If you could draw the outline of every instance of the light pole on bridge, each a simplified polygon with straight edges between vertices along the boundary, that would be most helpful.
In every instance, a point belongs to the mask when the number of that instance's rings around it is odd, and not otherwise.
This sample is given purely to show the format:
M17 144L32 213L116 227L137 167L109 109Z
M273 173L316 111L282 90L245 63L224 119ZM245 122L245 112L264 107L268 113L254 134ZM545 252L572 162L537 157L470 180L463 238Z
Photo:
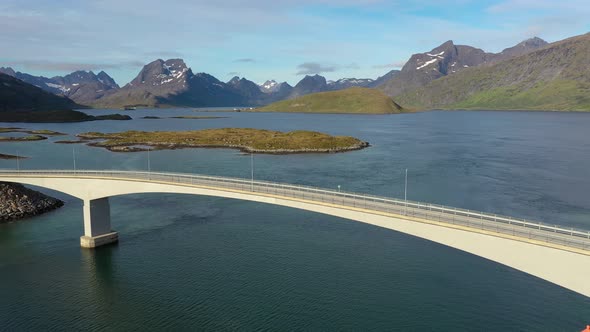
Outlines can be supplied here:
M73 164L73 169L75 173L76 171L76 160L75 147L72 148Z
M254 191L254 161L253 154L251 151L251 191Z
M149 147L147 151L148 152L147 155L147 163L148 173L152 172L151 171L151 162L150 155L151 147Z
M408 170L406 167L405 172L405 182L404 195L404 199L405 205L404 214L407 215L407 188Z

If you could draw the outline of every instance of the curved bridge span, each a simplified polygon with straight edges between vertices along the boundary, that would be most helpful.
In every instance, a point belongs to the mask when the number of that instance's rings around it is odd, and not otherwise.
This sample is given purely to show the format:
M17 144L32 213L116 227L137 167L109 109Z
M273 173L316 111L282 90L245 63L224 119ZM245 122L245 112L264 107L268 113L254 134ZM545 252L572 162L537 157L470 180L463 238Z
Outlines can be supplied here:
M62 192L83 200L85 234L81 238L81 246L91 248L117 241L119 235L111 229L109 197L120 195L140 193L174 193L213 196L252 201L301 209L353 220L397 231L432 241L480 256L536 276L584 295L590 297L590 232L549 225L490 214L429 204L294 185L232 178L176 173L165 173L122 171L40 171L0 171L0 181L28 184Z

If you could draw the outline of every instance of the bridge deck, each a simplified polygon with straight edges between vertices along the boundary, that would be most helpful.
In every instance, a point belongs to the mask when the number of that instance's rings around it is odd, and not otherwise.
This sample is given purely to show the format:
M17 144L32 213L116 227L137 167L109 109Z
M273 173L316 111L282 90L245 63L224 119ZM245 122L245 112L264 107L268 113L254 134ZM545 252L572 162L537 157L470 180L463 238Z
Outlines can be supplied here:
M558 246L563 249L590 255L590 231L579 230L491 214L431 204L360 194L296 185L231 178L175 173L165 173L122 171L28 171L0 171L0 178L36 177L95 178L173 184L183 186L211 187L220 190L247 192L256 195L302 200L318 204L335 206L340 208L355 209L377 214L394 214L400 218L420 222L428 222L450 227L457 227L467 230L512 237L516 239L525 239L529 242Z

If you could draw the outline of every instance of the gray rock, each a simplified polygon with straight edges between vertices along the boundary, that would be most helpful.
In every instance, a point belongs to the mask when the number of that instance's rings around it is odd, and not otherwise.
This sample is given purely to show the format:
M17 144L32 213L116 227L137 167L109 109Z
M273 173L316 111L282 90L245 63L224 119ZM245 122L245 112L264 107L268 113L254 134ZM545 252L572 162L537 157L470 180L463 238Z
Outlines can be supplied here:
M64 205L63 201L45 195L41 193L25 187L20 184L0 182L0 223L12 221L21 219L41 214L58 208Z

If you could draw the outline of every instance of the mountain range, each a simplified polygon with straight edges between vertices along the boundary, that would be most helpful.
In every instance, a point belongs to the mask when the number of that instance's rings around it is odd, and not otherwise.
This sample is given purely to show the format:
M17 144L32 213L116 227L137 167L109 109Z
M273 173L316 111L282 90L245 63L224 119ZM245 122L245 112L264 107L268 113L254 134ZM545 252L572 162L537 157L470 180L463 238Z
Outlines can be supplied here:
M447 109L503 109L512 110L516 109L561 110L590 110L590 33L550 44L537 50L490 64L467 69L458 74L446 76L432 81L419 88L397 95L396 100L405 106L420 109L442 108Z
M311 93L338 90L356 86L367 87L374 81L369 79L343 79L328 83L324 77L318 75L306 76L294 87L285 82L279 83L271 79L260 86L245 78L235 77L225 83L206 73L194 74L181 58L165 60L157 59L143 67L134 79L123 87L119 87L113 79L103 71L95 74L91 71L77 71L65 76L57 76L50 78L18 72L9 67L0 67L0 72L18 79L52 93L70 98L79 104L95 107L113 107L136 106L162 107L185 106L189 107L226 106L258 106Z
M535 37L520 43L499 53L488 53L480 49L464 45L455 45L452 41L448 41L433 49L429 52L421 53L412 55L397 75L393 78L379 85L378 88L391 96L396 96L408 91L421 87L433 81L445 76L459 73L469 68L496 63L505 60L525 54L543 47L548 44L544 40Z
M20 72L16 72L11 68L0 67L0 73L3 73L57 95L65 96L74 100L80 104L90 104L94 101L119 89L119 87L113 79L108 74L102 71L95 75L92 71L76 71L68 75L49 78L41 76L35 76Z
M499 104L481 101L489 96L493 88L496 98L515 101L504 94L529 90L534 87L541 90L555 79L567 82L558 86L563 95L579 95L568 89L584 90L585 78L589 76L587 63L578 62L579 52L586 49L578 45L588 39L586 35L551 44L537 37L526 40L499 53L490 53L474 47L465 45L455 45L453 41L448 41L429 51L412 55L401 70L392 70L376 79L345 78L328 82L325 77L316 74L303 77L295 86L271 80L259 85L245 78L235 77L225 83L207 73L194 73L182 59L156 60L144 66L132 81L120 88L106 72L77 71L68 75L49 78L16 72L11 68L0 68L0 72L11 76L49 92L71 98L76 103L93 107L123 107L129 105L155 107L259 106L321 92L337 91L354 87L377 88L403 105L413 108L476 107L491 107ZM527 102L521 101L516 104L506 103L503 107L527 107ZM573 62L548 60L554 53ZM529 103L533 108L548 104ZM473 96L485 92L485 96ZM538 74L533 68L545 74ZM510 73L503 68L510 68ZM574 78L576 72L581 73ZM519 86L514 90L514 84Z
M96 116L89 115L85 113L72 110L75 108L85 108L64 96L59 96L27 83L8 74L0 73L0 122L72 122L102 120L127 120L132 118L125 115L115 114Z

